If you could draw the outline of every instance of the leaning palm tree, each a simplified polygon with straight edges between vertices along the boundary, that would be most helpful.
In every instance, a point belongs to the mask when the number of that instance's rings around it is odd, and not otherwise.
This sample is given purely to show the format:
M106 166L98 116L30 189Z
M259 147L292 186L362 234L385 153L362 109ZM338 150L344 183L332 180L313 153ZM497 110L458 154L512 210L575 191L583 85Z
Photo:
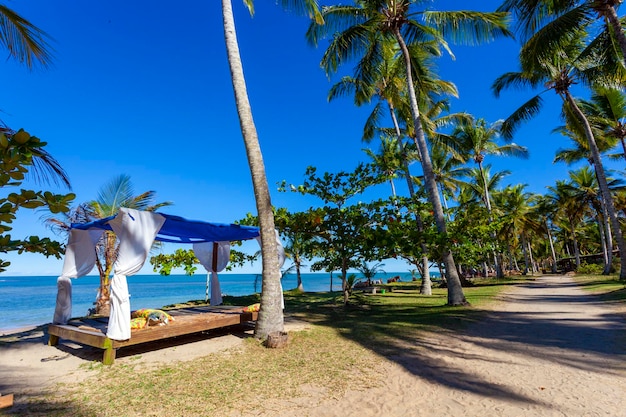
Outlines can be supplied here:
M570 38L569 43L555 45L552 56L536 56L535 51L536 42L545 41L545 32L550 32L554 29L550 26L543 28L524 45L519 54L521 71L504 74L495 81L492 87L497 97L503 89L513 86L526 86L534 88L542 86L557 93L563 102L564 112L572 114L579 124L589 145L599 185L606 207L620 253L621 264L620 279L626 281L626 246L607 181L598 146L591 125L570 91L570 87L577 82L591 85L615 81L615 74L607 72L606 68L598 67L596 59L585 52L585 32L581 30L574 36ZM505 137L511 137L519 124L537 114L541 108L542 101L540 95L535 95L504 121L502 130Z
M468 11L454 12L440 12L415 9L423 2L400 0L357 0L354 6L339 5L327 7L323 11L324 24L312 23L306 35L313 45L317 45L320 39L333 37L323 57L322 65L328 74L335 72L341 64L364 53L375 53L384 49L383 45L391 43L397 44L405 63L406 86L416 135L414 139L419 150L429 200L433 207L435 220L438 231L444 237L447 233L445 216L441 204L424 133L415 85L411 56L409 48L424 40L437 42L447 48L446 36L450 36L453 40L473 43L490 40L499 35L507 35L507 13L484 13ZM458 305L467 303L465 298L449 244L445 243L441 252L446 271L448 286L448 305Z
M0 4L0 44L7 49L11 58L13 58L30 69L34 68L36 64L46 67L50 66L52 59L52 49L49 43L50 38L48 34L31 23L4 4Z
M284 330L284 320L281 302L282 298L280 280L281 275L277 253L277 241L275 235L274 218L263 158L249 100L237 38L232 5L232 0L222 0L222 14L227 54L238 114L250 170L258 215L260 231L263 270L262 275L261 307L255 330L255 338L264 339L271 333ZM294 8L316 18L317 22L322 23L317 4L314 0L282 0L283 6ZM249 11L253 13L253 0L243 0Z

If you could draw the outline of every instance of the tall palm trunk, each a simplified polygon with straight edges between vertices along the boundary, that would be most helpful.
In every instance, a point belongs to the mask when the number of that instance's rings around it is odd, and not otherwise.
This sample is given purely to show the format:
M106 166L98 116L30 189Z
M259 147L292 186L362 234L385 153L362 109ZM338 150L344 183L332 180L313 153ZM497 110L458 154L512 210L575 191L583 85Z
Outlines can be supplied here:
M398 121L396 116L394 107L391 101L387 101L399 144L402 157L403 170L404 170L410 197L413 201L415 195L414 185L411 177L405 149ZM420 289L420 294L425 295L432 295L432 281L430 275L429 266L428 249L423 239L420 239L420 247L422 251L422 277ZM424 227L422 219L417 211L415 215L419 233L423 233Z
M445 216L441 205L440 198L427 146L423 129L413 81L410 54L406 44L398 27L394 27L393 30L397 41L402 51L406 66L407 86L409 94L412 115L416 134L415 141L420 153L425 183L429 199L433 207L435 222L439 233L444 236L447 234ZM446 277L448 292L448 305L463 305L468 303L464 295L461 283L447 239L445 240L442 252L442 259L445 266Z
M262 277L261 307L255 330L255 338L264 339L272 332L284 330L284 322L280 281L281 276L278 261L274 219L263 159L250 105L239 51L231 0L222 0L223 21L226 47L239 119L251 174L260 227L263 272Z
M583 125L585 133L594 162L599 187L603 198L605 202L608 215L612 226L615 239L619 249L621 266L620 273L620 280L626 280L626 248L621 228L616 213L612 196L609 189L599 151L589 122L568 90L564 91L565 99L579 119Z
M483 155L478 155L477 160L482 181L483 181L484 193L484 198L489 217L490 223L493 223L493 218L492 209L488 187L487 180L485 176L482 164L482 160ZM494 250L493 252L494 262L496 273L497 278L502 279L504 275L501 264L501 256L498 251ZM492 231L491 235L495 246L497 238L495 231Z
M549 225L547 219L545 222L549 241L550 245L551 252L553 260L551 269L552 273L557 273L557 265L556 260L557 262L552 236Z

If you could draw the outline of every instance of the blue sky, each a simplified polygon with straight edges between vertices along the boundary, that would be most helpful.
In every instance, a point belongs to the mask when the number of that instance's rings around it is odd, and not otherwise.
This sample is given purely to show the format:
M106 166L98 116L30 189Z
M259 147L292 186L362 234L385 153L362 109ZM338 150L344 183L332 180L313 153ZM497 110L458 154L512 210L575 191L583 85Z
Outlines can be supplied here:
M99 188L120 174L130 175L137 193L155 189L158 200L175 202L166 212L193 219L230 223L255 210L250 176L234 103L223 38L220 1L190 1L176 5L160 0L79 2L40 0L14 0L7 4L54 38L55 62L51 69L30 71L9 60L0 65L4 82L0 118L14 129L22 128L48 142L48 150L68 172L78 202L93 200ZM252 19L239 1L234 0L235 17L249 95L265 161L268 180L271 190L282 180L299 184L308 165L318 166L318 172L350 170L366 158L360 138L369 108L356 109L349 98L327 103L327 93L332 83L318 66L324 49L307 46L304 36L309 21L283 11L272 2L256 1L256 14ZM457 84L461 98L453 101L453 111L467 111L490 122L506 117L533 93L529 92L506 92L497 100L489 89L496 76L516 69L517 43L505 39L480 47L452 47L457 59L442 58L439 66L441 77ZM567 146L566 139L549 133L559 124L559 101L549 93L543 114L520 130L514 141L529 148L530 159L486 159L496 169L513 171L505 183L526 183L529 191L545 193L545 187L567 177L568 166L552 164L556 148ZM7 256L12 263L6 275L59 275L62 262L39 255ZM13 237L52 235L39 221L39 215L22 211L14 225ZM273 191L273 205L301 211L319 202L298 195ZM500 1L478 1L482 10L494 10ZM459 7L456 1L436 1L438 9ZM385 262L387 271L407 271L407 266ZM259 264L238 272L258 272ZM414 175L420 173L417 165L412 166ZM374 193L389 193L381 187ZM141 272L151 273L149 264Z

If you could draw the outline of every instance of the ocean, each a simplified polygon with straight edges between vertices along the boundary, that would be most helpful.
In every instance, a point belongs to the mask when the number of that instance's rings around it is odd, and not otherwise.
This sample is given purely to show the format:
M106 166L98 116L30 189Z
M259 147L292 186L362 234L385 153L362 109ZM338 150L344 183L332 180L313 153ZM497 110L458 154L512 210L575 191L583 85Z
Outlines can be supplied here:
M0 333L26 327L50 323L53 317L56 299L56 276L0 276ZM162 276L158 275L134 275L127 278L131 299L131 309L150 308L157 308L176 303L205 299L206 281L206 274L196 274L192 276L184 275ZM99 280L98 276L87 276L72 280L72 317L85 316L89 309L93 307L97 292ZM221 289L224 295L240 296L260 292L261 284L260 274L219 274ZM304 273L301 278L306 292L320 292L329 291L331 287L330 274L318 273ZM295 274L286 274L282 280L283 289L287 290L297 288L297 279ZM411 276L407 273L386 273L377 275L376 279L384 280L399 274L403 281L411 281ZM337 292L341 287L341 279L339 273L333 273L332 290Z

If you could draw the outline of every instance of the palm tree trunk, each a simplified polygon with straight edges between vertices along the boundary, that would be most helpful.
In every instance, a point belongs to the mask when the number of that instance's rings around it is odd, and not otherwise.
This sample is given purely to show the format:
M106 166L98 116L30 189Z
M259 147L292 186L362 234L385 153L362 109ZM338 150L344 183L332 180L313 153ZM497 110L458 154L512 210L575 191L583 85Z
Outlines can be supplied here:
M272 332L284 330L284 322L280 281L281 276L278 261L274 219L263 159L248 97L241 59L239 51L231 0L222 0L223 21L226 47L237 109L240 121L240 125L250 168L259 221L261 242L263 272L262 277L261 306L255 330L255 338L264 339Z
M607 5L599 11L608 21L610 26L611 27L619 46L622 53L623 60L622 63L626 62L626 36L623 29L618 15L614 6ZM614 2L619 5L620 1Z
M551 269L552 273L557 273L557 266L556 262L557 260L551 233L549 225L547 219L545 222L549 241L550 245L551 252L553 260Z
M479 170L483 182L484 192L484 198L489 217L490 223L493 223L492 207L491 205L490 198L487 181L483 169L482 162L478 162ZM495 249L493 254L494 258L494 262L496 273L498 279L504 278L504 274L502 268L500 258L500 254ZM496 246L497 237L495 231L490 233L494 243Z
M412 74L410 54L398 27L393 27L394 34L399 45L402 51L406 67L407 86L410 100L411 108L416 136L415 141L421 156L421 163L423 170L425 183L429 199L433 207L434 217L438 232L443 236L447 235L445 216L441 204L439 195L422 125ZM448 295L448 304L453 306L468 304L463 292L460 279L454 261L454 259L449 247L449 243L446 238L442 252L442 259L444 263L447 283Z
M527 244L529 257L530 261L531 269L531 274L534 275L536 271L537 273L537 268L533 255L532 248L530 240L527 240Z
M581 264L580 257L580 251L578 243L576 238L574 237L573 243L574 245L575 261L577 270L579 268Z
M583 124L585 133L594 162L594 166L598 180L598 184L603 198L605 202L609 218L615 235L615 239L619 249L621 266L620 273L620 280L626 280L626 247L620 225L616 213L612 196L609 189L599 151L590 125L587 119L574 100L569 91L565 91L565 98L567 102Z
M303 292L304 290L301 274L301 263L299 257L297 257L296 260L296 266L297 286L297 290Z
M389 100L387 102L398 140L402 157L403 170L404 170L410 197L413 199L415 195L413 181L411 177L404 144L402 140L400 128L393 105ZM420 289L420 294L425 295L432 295L432 283L429 270L429 264L428 249L426 244L423 239L420 239L420 246L422 253L422 263L423 267L422 278ZM418 212L414 213L418 227L418 231L422 234L424 230L423 222Z

